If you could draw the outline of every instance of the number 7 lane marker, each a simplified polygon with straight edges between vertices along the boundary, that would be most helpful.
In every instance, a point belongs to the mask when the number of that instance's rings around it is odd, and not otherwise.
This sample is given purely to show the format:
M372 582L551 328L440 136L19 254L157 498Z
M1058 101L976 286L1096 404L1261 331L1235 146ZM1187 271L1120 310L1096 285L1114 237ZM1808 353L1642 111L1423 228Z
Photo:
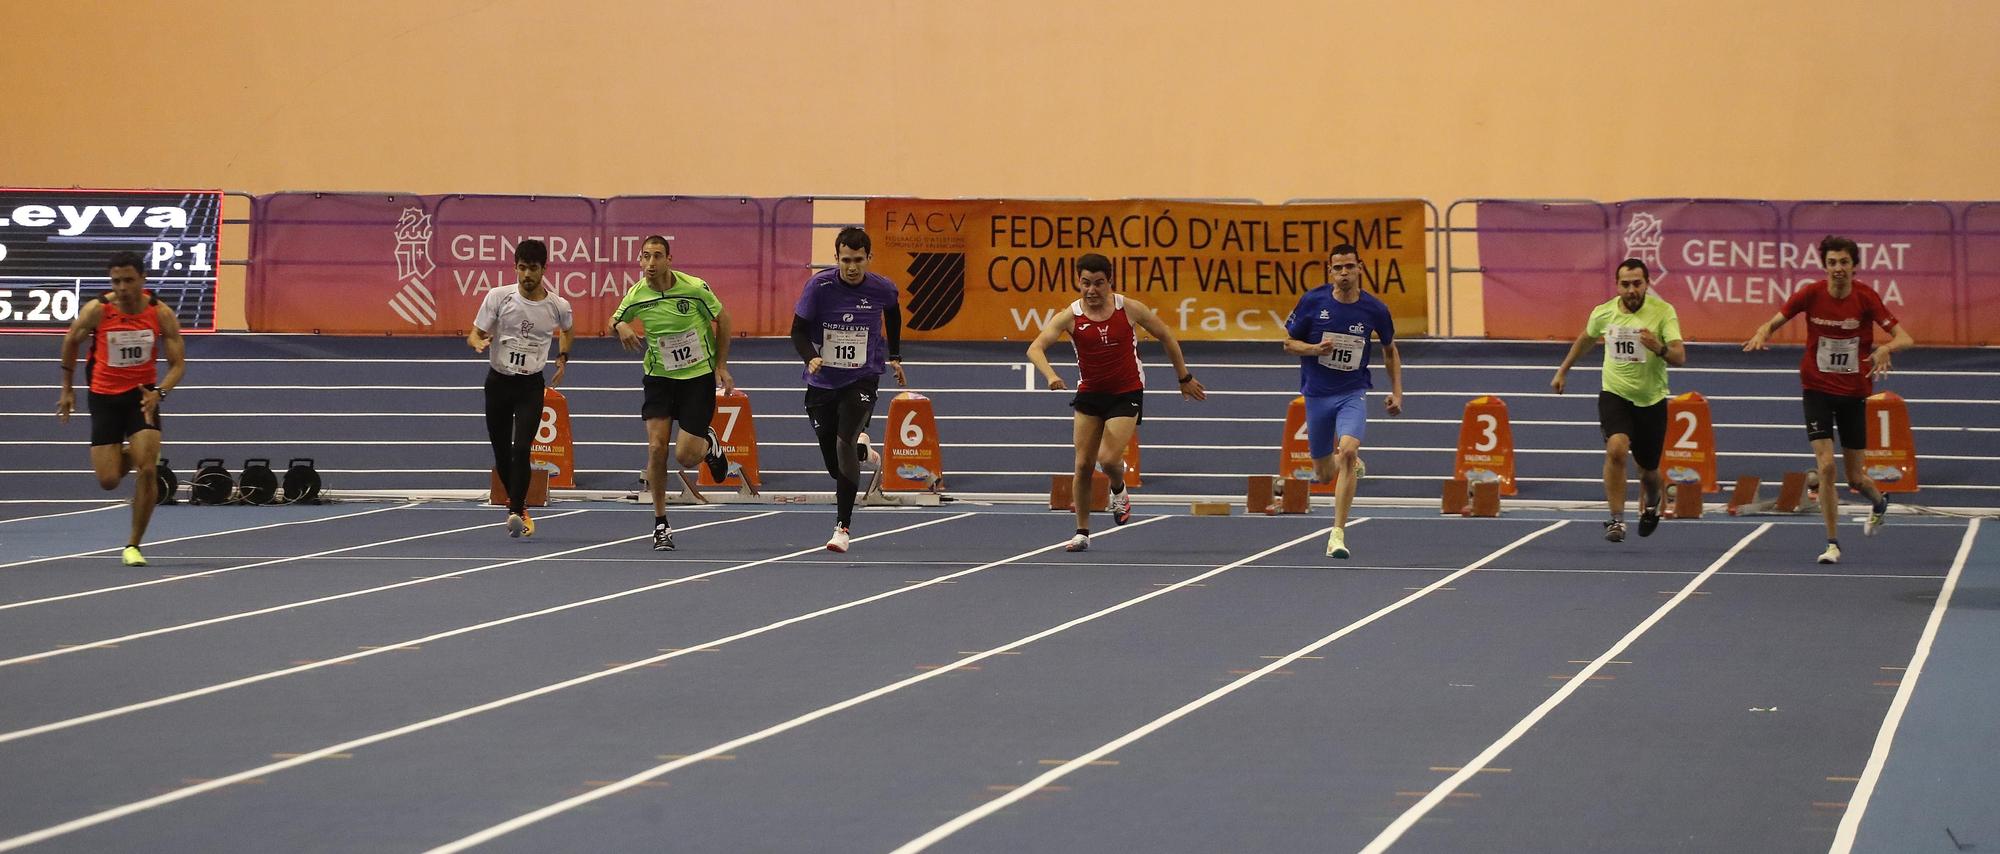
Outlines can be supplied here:
M1312 532L1140 596L1135 597L991 649L966 656L952 662L807 713L775 725L674 760L517 817L430 850L429 854L448 854L464 850L596 800L641 785L679 769L780 734L928 680L951 673L991 657L1004 655L1056 634L1200 582L1324 535L1325 529L1316 527ZM1060 542L1008 560L1021 559L1065 545ZM1113 533L1137 526L1137 522L1105 533ZM1350 525L1366 522L1366 518L1350 520ZM1143 520L1149 522L1171 517L1161 516ZM927 583L934 583L953 576L945 576ZM1556 523L1545 531L1564 524Z
M1591 680L1592 676L1621 654L1676 607L1691 597L1701 585L1775 524L1767 521L1759 525L1692 579L1671 598L1609 648L1581 669L1559 689L1451 776L1440 783L1396 819L1362 850L1360 854L1380 854L1395 843L1426 814L1447 798L1460 786L1484 769L1566 699Z
M1065 776L1129 745L1272 672L1280 670L1340 639L1442 588L1545 534L1569 524L1564 520L1544 526L1376 611L1176 709L1040 775L1026 783L939 826L896 849L892 854L911 854L922 851L980 820L1043 789Z

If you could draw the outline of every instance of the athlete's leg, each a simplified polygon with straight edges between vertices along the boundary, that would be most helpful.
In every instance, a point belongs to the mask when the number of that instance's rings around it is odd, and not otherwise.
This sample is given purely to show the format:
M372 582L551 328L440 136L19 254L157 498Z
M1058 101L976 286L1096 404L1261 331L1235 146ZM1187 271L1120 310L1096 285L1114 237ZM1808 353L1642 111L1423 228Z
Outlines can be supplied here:
M1819 485L1819 503L1828 539L1833 540L1837 538L1838 502L1838 491L1836 487L1834 441L1831 437L1811 440Z
M1074 463L1072 476L1074 512L1077 529L1088 531L1093 477L1097 465L1100 447L1104 441L1107 423L1105 419L1079 412L1073 412L1073 429Z
M839 399L832 448L832 464L837 464L836 491L837 527L844 529L850 527L854 508L860 488L860 451L859 437L872 419L876 394L872 387L850 387L844 390Z
M160 446L160 431L146 428L128 438L136 476L133 501L131 530L128 546L136 546L141 543L154 509L159 499L156 463Z
M1626 506L1628 481L1627 461L1630 456L1630 435L1616 432L1605 440L1605 460L1602 472L1603 486L1611 518L1615 520L1621 520Z
M530 380L514 391L508 419L511 423L511 433L509 437L509 453L503 479L508 492L510 512L524 515L526 502L532 481L531 453L534 437L539 427L543 407L541 391L544 385L530 376Z
M1097 468L1105 473L1110 481L1112 491L1122 491L1124 487L1125 469L1123 455L1136 431L1137 417L1122 416L1102 420L1102 431L1095 454Z
M671 473L673 420L669 417L645 418L648 443L647 479L657 519L666 516L666 482Z

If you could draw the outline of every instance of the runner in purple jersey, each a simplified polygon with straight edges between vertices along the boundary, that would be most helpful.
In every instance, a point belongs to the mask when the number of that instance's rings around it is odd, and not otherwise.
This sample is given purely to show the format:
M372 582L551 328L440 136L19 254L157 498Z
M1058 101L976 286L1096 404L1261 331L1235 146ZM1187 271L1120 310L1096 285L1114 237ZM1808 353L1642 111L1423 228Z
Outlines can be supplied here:
M873 415L880 376L886 366L894 372L898 385L908 387L900 356L901 319L898 287L885 277L867 271L873 244L863 228L842 228L836 239L836 268L819 272L807 281L796 306L790 336L801 359L805 361L805 409L820 444L825 465L836 483L837 525L827 548L838 553L847 551L853 509L859 488L860 463L868 452L858 439Z

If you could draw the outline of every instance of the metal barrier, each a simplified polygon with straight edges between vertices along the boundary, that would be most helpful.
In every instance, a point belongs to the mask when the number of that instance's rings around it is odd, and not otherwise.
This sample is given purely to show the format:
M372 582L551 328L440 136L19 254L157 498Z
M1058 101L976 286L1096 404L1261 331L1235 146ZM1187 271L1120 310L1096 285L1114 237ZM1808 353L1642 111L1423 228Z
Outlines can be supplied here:
M1430 302L1431 316L1429 335L1437 337L1447 336L1443 308L1449 297L1448 285L1441 276L1442 241L1444 233L1440 226L1440 213L1436 205L1428 199L1418 198L1413 200L1422 202L1430 215L1425 230L1431 241L1431 250L1428 254L1429 262L1426 267L1426 273L1430 280ZM1283 205L1312 204L1378 203L1412 200L1408 198L1323 198L1307 197L1287 199Z

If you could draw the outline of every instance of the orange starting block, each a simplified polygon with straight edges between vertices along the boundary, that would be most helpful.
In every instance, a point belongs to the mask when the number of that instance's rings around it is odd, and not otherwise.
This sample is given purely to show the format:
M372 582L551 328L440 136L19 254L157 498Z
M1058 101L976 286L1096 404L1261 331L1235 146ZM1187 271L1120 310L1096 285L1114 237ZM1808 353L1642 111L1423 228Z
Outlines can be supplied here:
M1074 492L1073 477L1069 475L1056 475L1051 478L1049 510L1074 510ZM1089 509L1094 512L1101 512L1108 509L1109 486L1109 478L1101 472L1093 472Z
M1464 478L1454 478L1444 482L1442 490L1441 513L1448 515L1455 514L1463 516L1496 517L1500 515L1502 490L1500 481L1490 480L1471 482Z
M1761 483L1759 478L1752 476L1739 477L1726 506L1726 512L1730 515L1740 515L1770 512L1781 513L1798 513L1805 502L1807 487L1807 476L1805 472L1789 472L1784 475L1776 500L1764 502L1758 500Z
M1682 484L1668 483L1666 487L1669 494L1665 509L1665 516L1670 518L1685 519L1697 519L1701 517L1704 509L1702 491L1698 484L1690 483Z

